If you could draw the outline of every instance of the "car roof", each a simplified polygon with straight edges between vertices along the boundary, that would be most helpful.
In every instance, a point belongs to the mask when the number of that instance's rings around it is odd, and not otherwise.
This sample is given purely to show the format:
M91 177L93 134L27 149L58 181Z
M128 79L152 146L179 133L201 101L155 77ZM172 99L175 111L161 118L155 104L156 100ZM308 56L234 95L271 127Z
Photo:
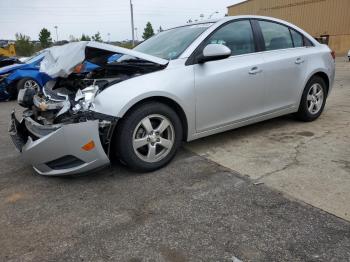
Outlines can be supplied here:
M211 33L224 24L228 22L240 19L256 19L267 20L273 22L279 23L286 26L291 28L301 33L310 41L316 46L320 45L313 37L302 29L293 24L283 20L271 17L264 16L250 15L242 15L238 16L229 16L219 19L198 21L194 23L187 23L181 27L188 26L199 25L201 24L212 23L212 26L208 27L207 31L197 38L182 54L179 58L188 58L194 51L203 40Z
M301 29L292 24L288 22L287 21L272 17L265 16L251 15L240 15L236 16L227 16L223 18L217 19L212 19L204 20L188 23L168 29L169 30L176 28L187 26L199 25L204 24L212 23L213 24L219 23L220 24L230 21L240 19L261 19L268 20L281 23L295 28Z

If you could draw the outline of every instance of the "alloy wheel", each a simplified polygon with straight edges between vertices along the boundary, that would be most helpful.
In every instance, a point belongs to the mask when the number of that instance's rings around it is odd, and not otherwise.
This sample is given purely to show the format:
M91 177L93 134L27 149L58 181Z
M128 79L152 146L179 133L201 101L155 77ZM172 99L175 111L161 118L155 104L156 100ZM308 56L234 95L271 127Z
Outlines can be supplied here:
M169 119L164 116L158 114L154 114L146 117L142 120L140 122L136 127L133 134L133 147L134 151L138 157L142 160L146 162L151 163L157 162L165 158L170 152L173 147L175 140L175 133L173 125Z
M30 88L34 88L32 89L38 90L39 88L39 86L37 82L33 80L29 79L30 80L25 81L24 86L25 89Z
M319 113L322 108L324 100L324 93L323 89L321 85L317 83L316 83L312 85L308 93L307 98L307 106L309 113L313 114L314 115L318 113Z

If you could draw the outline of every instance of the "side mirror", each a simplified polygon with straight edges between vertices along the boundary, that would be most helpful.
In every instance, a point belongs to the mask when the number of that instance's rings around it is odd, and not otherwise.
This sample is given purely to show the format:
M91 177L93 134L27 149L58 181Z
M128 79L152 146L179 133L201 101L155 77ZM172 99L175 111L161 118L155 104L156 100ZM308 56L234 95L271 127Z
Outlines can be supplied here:
M231 51L227 46L219 44L208 44L204 49L202 55L198 58L198 62L200 63L204 63L210 61L221 60L230 57L232 52Z

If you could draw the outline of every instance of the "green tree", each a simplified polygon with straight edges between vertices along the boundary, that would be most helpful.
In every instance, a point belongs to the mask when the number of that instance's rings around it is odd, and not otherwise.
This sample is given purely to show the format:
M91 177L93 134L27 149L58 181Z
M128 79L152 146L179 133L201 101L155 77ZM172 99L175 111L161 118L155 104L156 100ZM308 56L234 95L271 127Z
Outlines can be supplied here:
M45 28L44 28L40 31L39 35L39 39L41 47L44 48L44 49L49 47L50 45L51 47L52 40L50 31L49 31Z
M134 46L133 46L131 41L127 41L129 42L125 42L117 44L118 46L129 49L133 49Z
M92 36L92 40L98 42L103 42L102 38L101 37L100 32L97 32L96 34Z
M81 38L80 41L91 41L91 38L87 35L86 35L83 33Z
M20 33L16 33L15 37L16 37L15 45L16 47L16 51L17 55L22 56L30 56L34 54L35 48L34 44L30 41L30 37Z
M144 40L146 40L153 36L154 36L154 31L151 23L149 21L146 25L146 28L144 30L143 36L142 36Z

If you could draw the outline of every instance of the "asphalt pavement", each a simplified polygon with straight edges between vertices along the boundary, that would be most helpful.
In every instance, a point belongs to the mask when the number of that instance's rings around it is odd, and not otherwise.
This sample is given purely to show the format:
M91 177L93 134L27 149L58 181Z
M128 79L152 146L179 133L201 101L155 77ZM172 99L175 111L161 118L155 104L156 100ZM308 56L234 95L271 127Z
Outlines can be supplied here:
M306 203L289 194L261 183L261 181L214 162L208 157L198 155L183 148L174 161L164 169L152 173L138 174L131 172L122 166L113 166L88 175L68 178L54 178L37 176L31 167L22 162L20 157L13 147L7 134L9 115L12 108L16 106L15 102L0 103L0 261L171 261L335 261L350 261L350 223L343 219ZM255 169L256 178L264 170Z

